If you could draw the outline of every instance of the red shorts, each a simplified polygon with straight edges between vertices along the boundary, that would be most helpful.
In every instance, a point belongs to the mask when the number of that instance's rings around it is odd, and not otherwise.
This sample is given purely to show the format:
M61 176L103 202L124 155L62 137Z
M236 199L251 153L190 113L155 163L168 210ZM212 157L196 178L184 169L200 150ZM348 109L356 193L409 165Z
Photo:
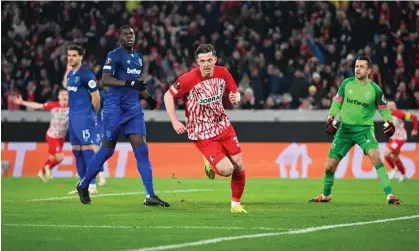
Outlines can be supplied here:
M237 154L241 153L241 149L239 145L238 140L234 128L230 125L227 129L219 135L210 139L193 141L195 145L205 157L212 167L219 163L225 156L233 156Z
M48 148L49 146L48 152L53 155L57 154L62 152L63 145L65 141L65 138L52 138L47 135L46 138L47 144L48 142Z
M395 139L390 139L390 140L387 145L389 149L390 148L391 149L393 153L400 153L401 149L401 148L406 141L405 140Z

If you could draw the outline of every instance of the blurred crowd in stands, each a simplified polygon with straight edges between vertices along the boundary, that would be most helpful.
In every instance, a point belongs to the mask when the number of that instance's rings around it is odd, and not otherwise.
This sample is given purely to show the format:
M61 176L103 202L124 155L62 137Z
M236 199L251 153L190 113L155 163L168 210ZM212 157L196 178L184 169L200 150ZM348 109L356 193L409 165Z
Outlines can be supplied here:
M97 78L101 79L101 70L107 53L117 47L117 29L126 23L134 28L137 38L135 49L144 55L144 65L143 78L149 83L149 91L159 102L158 109L164 109L163 94L176 79L185 72L197 66L194 60L194 51L200 43L211 43L217 48L218 64L229 68L242 94L242 104L234 108L226 101L225 106L230 109L296 109L305 110L329 108L333 97L344 78L353 76L354 62L359 55L368 55L373 63L370 79L380 85L388 99L394 99L401 109L419 109L419 2L339 1L317 2L259 2L254 1L230 2L115 2L92 1L84 2L39 2L35 1L15 2L2 1L1 64L2 109L16 110L21 109L10 101L19 94L28 101L45 102L56 99L66 68L66 47L74 43L82 45L87 51L83 63L93 70ZM178 100L177 108L184 108L183 100Z

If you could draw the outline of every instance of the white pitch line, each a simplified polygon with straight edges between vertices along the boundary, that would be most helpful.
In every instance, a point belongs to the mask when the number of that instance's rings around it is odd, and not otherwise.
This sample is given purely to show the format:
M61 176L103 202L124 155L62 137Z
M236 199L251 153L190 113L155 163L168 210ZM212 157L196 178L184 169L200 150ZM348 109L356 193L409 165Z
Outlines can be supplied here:
M320 231L332 229L373 224L405 220L419 218L419 215L413 215L411 216L407 216L394 218L390 218L371 221L359 222L343 224L329 225L320 226L316 227L312 227L301 229L291 230L283 232L275 232L258 234L254 234L234 236L225 237L210 239L203 240L192 242L177 244L166 245L144 248L137 249L133 250L125 250L128 251L150 251L165 250L182 248L196 246L200 246L228 241L243 239L252 239L266 237L284 235L292 235L301 234Z
M251 228L241 227L228 227L206 226L129 226L107 225L66 225L44 224L25 224L12 223L8 224L2 224L2 226L21 227L42 227L65 228L92 228L115 229L199 229L197 230L204 229L208 229L231 230L284 230L284 228L271 228L259 227L255 228L255 227Z
M172 190L156 192L157 193L184 193L201 192L205 192L216 191L213 189L185 189L183 190ZM48 198L32 199L25 201L28 202L49 201L51 201L72 199L80 198L77 196L65 196L61 197L52 197ZM142 194L146 194L143 192L126 192L124 193L116 193L100 194L91 196L92 198L99 197L121 196L137 195Z

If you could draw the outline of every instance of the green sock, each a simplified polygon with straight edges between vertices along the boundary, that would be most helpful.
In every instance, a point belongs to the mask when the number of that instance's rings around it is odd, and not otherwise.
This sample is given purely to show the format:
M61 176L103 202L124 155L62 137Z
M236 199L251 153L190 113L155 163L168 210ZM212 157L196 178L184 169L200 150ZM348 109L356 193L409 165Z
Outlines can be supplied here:
M380 183L384 190L385 195L387 196L392 193L392 190L388 176L383 163L380 164L376 166L375 166L378 178L379 178Z
M326 171L325 170L324 181L323 194L324 196L328 196L331 195L332 185L333 187L334 181L334 172Z

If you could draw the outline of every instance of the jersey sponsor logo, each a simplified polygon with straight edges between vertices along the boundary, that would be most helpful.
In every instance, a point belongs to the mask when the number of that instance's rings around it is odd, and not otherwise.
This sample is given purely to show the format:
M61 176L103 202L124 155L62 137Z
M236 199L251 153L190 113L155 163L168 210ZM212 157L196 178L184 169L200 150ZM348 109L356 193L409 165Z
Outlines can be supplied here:
M127 68L127 74L137 74L137 75L141 74L141 70Z
M79 87L73 86L68 86L67 90L68 88L68 92L69 91L77 92L78 88Z
M215 96L213 96L208 98L204 98L199 100L199 104L202 105L213 103L218 101L223 98L221 97L223 96L222 94Z
M113 68L110 66L106 65L102 68L105 70L110 70Z
M88 82L88 86L91 88L95 88L96 86L96 81L95 80L91 80Z
M369 107L368 106L368 104L364 102L359 101L359 100L347 98L346 101L350 104L352 104L364 107L365 108Z

